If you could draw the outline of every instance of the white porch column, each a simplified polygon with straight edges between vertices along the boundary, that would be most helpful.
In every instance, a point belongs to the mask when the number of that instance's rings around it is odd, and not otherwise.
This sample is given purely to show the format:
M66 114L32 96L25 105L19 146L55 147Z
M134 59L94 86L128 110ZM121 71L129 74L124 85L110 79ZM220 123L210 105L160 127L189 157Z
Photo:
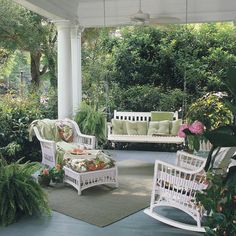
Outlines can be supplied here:
M71 64L71 26L70 21L62 20L64 21L55 21L54 23L56 24L58 33L58 118L61 119L72 116L72 87Z
M72 67L72 89L73 93L72 102L73 108L72 106L73 112L73 116L75 115L79 108L82 100L82 79L81 62L82 58L81 57L81 35L83 31L82 27L78 25L75 25L71 30L71 39Z

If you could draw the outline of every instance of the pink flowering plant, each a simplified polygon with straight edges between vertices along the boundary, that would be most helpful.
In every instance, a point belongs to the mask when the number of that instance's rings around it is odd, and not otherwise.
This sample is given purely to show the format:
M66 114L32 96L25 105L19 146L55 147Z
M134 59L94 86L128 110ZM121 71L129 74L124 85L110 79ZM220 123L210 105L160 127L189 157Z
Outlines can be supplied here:
M204 139L204 136L203 136L205 129L205 127L203 123L197 120L190 124L185 124L181 125L179 130L178 132L178 136L186 139L187 144L190 149L193 150L199 151L200 145L200 141Z
M49 171L49 169L47 168L45 168L41 170L39 176L38 181L40 185L47 186L50 184L51 178Z

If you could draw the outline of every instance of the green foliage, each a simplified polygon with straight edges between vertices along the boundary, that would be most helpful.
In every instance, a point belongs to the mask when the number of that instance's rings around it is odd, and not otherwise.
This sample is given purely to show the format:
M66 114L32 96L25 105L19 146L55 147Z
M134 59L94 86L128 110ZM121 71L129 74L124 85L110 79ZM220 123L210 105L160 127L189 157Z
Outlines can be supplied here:
M205 235L211 236L220 236L225 235L232 236L236 234L236 187L235 182L227 182L227 178L224 176L215 174L212 172L208 172L207 178L209 185L207 189L202 192L197 194L197 200L202 207L203 205L207 213L206 231Z
M169 91L164 91L159 87L154 86L150 85L139 85L135 86L130 86L123 89L119 87L113 87L113 99L111 104L110 102L110 107L114 109L120 110L133 111L140 111L140 106L142 107L142 111L147 112L155 110L170 111L175 111L179 109L182 105L184 94L180 89L176 89Z
M47 203L47 199L45 194L39 185L35 181L31 175L40 169L39 163L30 163L20 164L19 160L18 162L7 165L4 160L0 159L0 224L4 225L8 225L14 223L20 216L38 214L38 213L49 214L50 212Z
M9 83L8 84L8 86L10 90L20 90L21 83L23 83L24 88L22 89L26 90L27 88L27 84L29 80L30 76L30 57L29 53L16 50L15 52L10 54L8 60L5 62L3 67L1 71L1 76L6 79L5 80L5 84ZM21 82L21 78L22 76L22 80Z
M103 110L96 110L96 106L90 106L84 103L83 103L80 108L75 117L75 120L78 124L80 128L82 133L96 136L96 138L98 142L98 144L100 144L104 142L106 133L105 132L106 119Z
M231 65L236 59L233 48L234 43L234 32L233 27L228 24L213 24L211 25L205 24L193 26L191 24L186 31L185 26L173 26L169 28L137 27L132 27L121 29L121 36L118 42L114 48L114 68L117 74L115 78L122 86L142 84L151 84L160 85L166 88L183 88L183 80L186 72L187 87L188 91L193 91L197 93L200 88L201 92L207 84L209 76L215 76L219 79L222 75L222 69ZM224 39L229 38L228 45L227 40L223 43L222 36ZM221 51L224 56L217 59ZM205 41L215 41L211 44Z
M62 165L57 164L57 165L49 170L49 174L53 182L58 183L62 183L63 181L64 175L64 171L62 167L60 166Z
M150 27L125 27L103 31L96 31L96 38L89 40L83 44L83 69L84 79L83 88L85 92L84 97L87 103L98 101L97 107L102 107L106 106L112 110L121 108L124 110L140 110L136 104L141 103L145 110L153 110L157 108L164 110L178 110L182 103L184 97L186 101L186 105L185 109L195 100L208 92L217 91L228 92L227 88L223 82L226 78L226 72L236 61L235 50L236 46L234 26L230 23L216 24L200 24L184 26L179 25L164 28ZM162 92L159 94L151 95L151 91L147 91L147 86L153 91ZM136 101L130 101L133 95ZM146 104L152 100L153 104ZM168 91L178 91L173 93ZM134 90L138 90L137 94ZM181 90L185 92L180 93Z
M216 147L231 147L236 146L236 126L234 125L229 125L225 126L221 126L215 129L210 131L206 131L205 134L206 138Z
M191 105L186 115L187 120L190 122L194 122L196 120L200 121L205 125L208 130L211 130L223 125L230 124L232 123L232 113L229 108L224 102L222 93L209 93L204 96L198 99L193 103Z
M56 66L56 50L55 45L57 36L55 26L42 17L9 0L0 0L0 47L10 51L12 53L17 50L26 51L30 53L30 63L32 82L34 85L39 86L39 79L41 75L49 74L50 76L51 83L54 87L56 84L55 70Z
M236 126L234 125L229 125L225 126L221 126L215 129L210 131L206 131L204 135L210 142L212 145L212 147L208 155L208 156L204 170L205 169L207 172L213 165L215 160L214 151L221 147L235 147L236 145Z
M230 67L226 74L226 79L224 81L232 95L236 95L236 69L235 67L231 67L231 69Z
M51 88L45 96L44 94L44 99L45 97L47 101L43 103L43 102L39 104L39 109L41 110L43 117L50 119L57 119L58 115L58 106L57 91Z
M0 67L1 71L3 68L2 64L3 66L8 59L10 55L9 51L5 49L0 48Z
M28 129L29 125L33 120L42 118L42 114L39 108L38 98L33 96L26 98L16 98L14 95L8 94L1 97L0 106L0 151L5 157L8 162L24 157L34 160L40 157L41 155L39 152L40 149L39 144L35 139L33 143L29 142L28 133Z
M83 50L82 54L83 84L83 98L86 103L95 105L98 108L107 107L110 99L110 94L109 87L111 87L108 80L111 75L110 65L112 65L110 61L112 57L110 53L109 54L110 49L109 45L113 43L113 39L109 37L110 29L104 29L100 30L96 29L87 29L84 36Z
M32 143L29 140L29 134L28 129L31 122L35 120L44 118L53 119L57 118L57 100L54 92L50 92L48 98L48 102L44 104L40 103L40 96L36 93L32 93L26 97L20 97L14 94L7 94L1 96L0 105L0 153L2 153L8 162L14 161L22 157L28 160L40 160L41 158L40 145L37 139L34 139Z

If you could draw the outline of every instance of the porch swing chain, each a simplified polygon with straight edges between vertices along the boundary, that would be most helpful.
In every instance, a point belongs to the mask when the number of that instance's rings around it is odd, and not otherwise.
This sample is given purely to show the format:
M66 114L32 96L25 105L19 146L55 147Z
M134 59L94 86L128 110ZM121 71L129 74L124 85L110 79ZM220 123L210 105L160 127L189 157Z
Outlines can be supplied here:
M109 90L109 86L107 76L105 73L104 78L104 85L105 93L106 109L106 114L109 121L111 118L111 112L109 104L109 94L108 96ZM105 1L107 0L103 0L103 14L104 18L103 20L104 26L104 30L106 26L106 3Z
M184 94L186 94L187 87L187 83L186 79L187 75L187 65L185 60L184 80L183 87ZM186 0L185 3L185 29L187 32L188 16L188 0ZM181 116L183 120L184 117L186 108L186 96L183 96L182 105L182 112ZM187 55L187 53L185 49L185 58Z

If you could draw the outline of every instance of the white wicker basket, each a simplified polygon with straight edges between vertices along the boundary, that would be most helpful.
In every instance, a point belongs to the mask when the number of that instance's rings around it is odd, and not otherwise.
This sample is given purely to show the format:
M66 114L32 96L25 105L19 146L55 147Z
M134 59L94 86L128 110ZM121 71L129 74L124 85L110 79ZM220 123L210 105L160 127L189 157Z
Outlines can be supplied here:
M117 179L118 173L117 168L116 166L111 168L94 171L83 172L83 173L76 172L69 168L65 166L63 168L65 172L64 181L65 182L71 185L77 189L78 191L78 195L81 195L81 192L85 189L98 185L107 184L114 184L116 188L117 186L118 188L118 177Z

